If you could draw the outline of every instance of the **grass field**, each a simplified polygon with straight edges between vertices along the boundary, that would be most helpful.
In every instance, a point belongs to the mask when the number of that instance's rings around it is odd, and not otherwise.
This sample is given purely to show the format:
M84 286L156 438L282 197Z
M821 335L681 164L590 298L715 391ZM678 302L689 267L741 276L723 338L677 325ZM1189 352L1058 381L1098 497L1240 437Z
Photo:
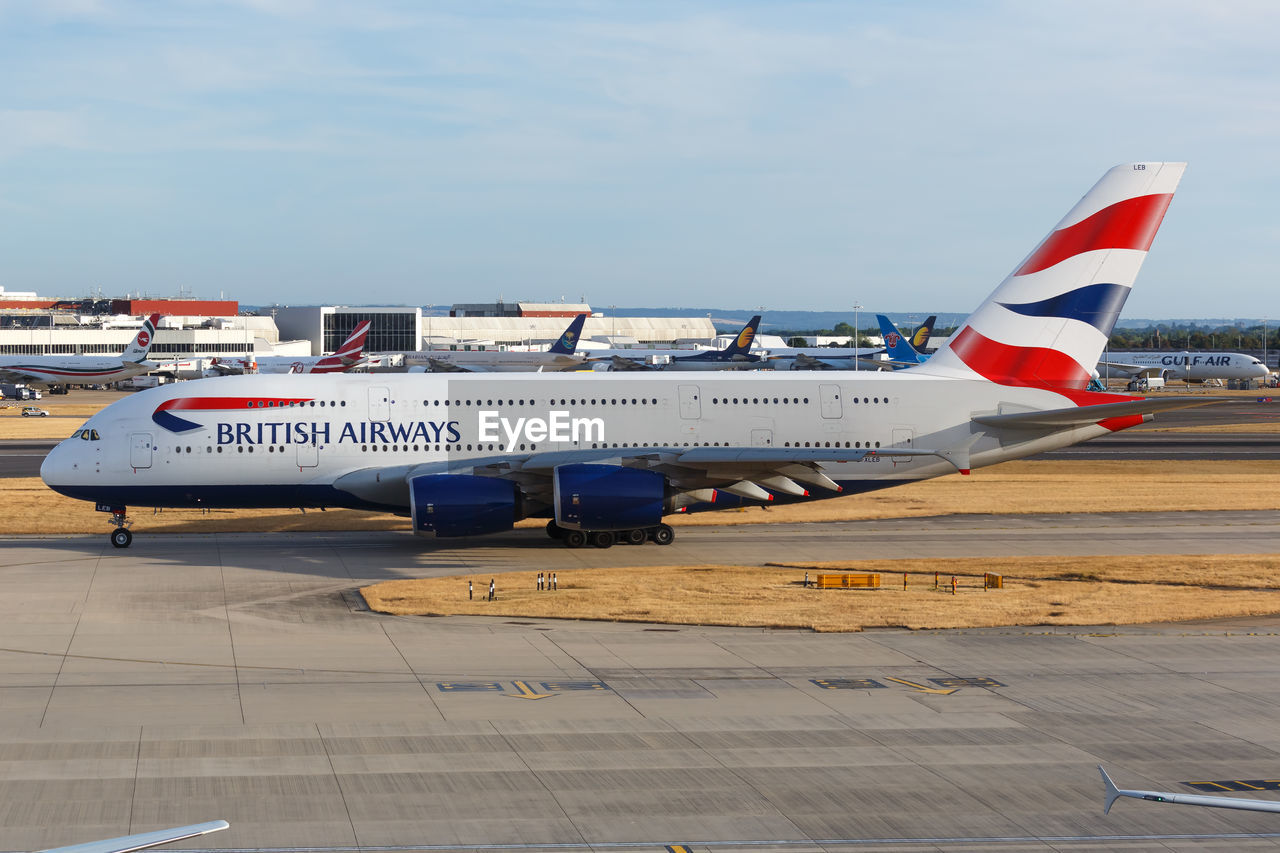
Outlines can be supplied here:
M484 601L491 575L384 582L361 590L371 609L401 615L479 615L530 618L558 618L806 629L845 632L877 627L950 628L1019 625L1117 625L1280 613L1280 555L1166 556L1153 557L1035 557L891 561L883 560L804 565L647 567L643 570L597 569L558 571L558 591L537 591L535 572L513 572L495 575L496 601ZM806 572L812 577L821 571L881 573L880 590L816 589L802 585ZM1004 575L1004 589L985 590L981 582L984 571ZM477 600L468 600L467 581L474 580ZM952 594L950 578L957 577L956 594Z

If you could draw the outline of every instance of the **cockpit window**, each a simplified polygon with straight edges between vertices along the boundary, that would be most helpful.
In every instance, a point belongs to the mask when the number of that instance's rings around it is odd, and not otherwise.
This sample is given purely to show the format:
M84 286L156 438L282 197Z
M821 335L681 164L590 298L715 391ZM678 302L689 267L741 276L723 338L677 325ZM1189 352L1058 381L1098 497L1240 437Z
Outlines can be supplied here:
M100 440L100 436L96 430L90 430L90 440L95 441Z
M97 441L101 439L97 431L93 429L83 429L78 433L80 440L93 441Z
M79 433L79 437L83 440L89 440L90 436L90 431L86 429L87 430L83 430Z

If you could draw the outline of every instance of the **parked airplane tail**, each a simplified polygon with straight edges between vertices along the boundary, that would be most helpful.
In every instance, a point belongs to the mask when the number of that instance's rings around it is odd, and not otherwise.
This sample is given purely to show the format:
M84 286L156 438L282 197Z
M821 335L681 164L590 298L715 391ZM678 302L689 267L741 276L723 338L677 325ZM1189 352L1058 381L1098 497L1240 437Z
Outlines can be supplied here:
M923 360L920 354L885 315L877 314L876 317L879 324L886 352L892 361L908 364L918 364Z
M122 361L137 363L147 360L153 341L160 316L158 313L151 315L144 323L142 328L122 354Z
M364 360L364 350L366 338L372 322L367 320L359 323L348 338L344 342L332 355L323 358L316 362L309 372L319 373L344 372L361 364Z
M587 315L583 313L576 316L559 339L548 349L550 353L566 355L571 355L575 353Z
M912 331L910 338L910 345L918 352L923 353L930 339L937 320L937 315L930 315L926 320Z
M761 321L761 315L755 315L745 325L728 347L720 351L719 358L731 358L750 354L750 350Z
M1084 390L1088 383L1187 164L1150 162L1123 164L1110 170L965 322L945 346L917 370L955 376L979 376L1000 384Z

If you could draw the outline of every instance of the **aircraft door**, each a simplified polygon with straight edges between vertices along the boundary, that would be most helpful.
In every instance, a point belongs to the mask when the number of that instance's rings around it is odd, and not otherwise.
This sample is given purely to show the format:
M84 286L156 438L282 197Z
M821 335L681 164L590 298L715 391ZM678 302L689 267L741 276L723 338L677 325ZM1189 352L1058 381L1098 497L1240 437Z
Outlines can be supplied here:
M837 419L842 417L842 406L839 386L831 384L822 384L820 388L820 405L822 419Z
M389 388L385 386L375 386L368 389L368 403L369 421L374 422L385 422L390 420L391 412L391 404L389 392Z
M914 438L914 429L907 427L894 427L891 432L892 438L891 443L893 446L906 447L912 447ZM897 462L903 462L910 461L912 457L908 456L893 456L890 461Z
M752 447L773 447L773 431L770 429L752 429L750 435L750 443Z
M700 419L700 391L698 385L678 385L680 416L683 419Z
M301 468L318 466L318 454L319 446L314 440L313 441L296 445L297 465Z
M153 438L152 433L133 433L130 437L130 464L132 468L137 469L150 468L152 464Z

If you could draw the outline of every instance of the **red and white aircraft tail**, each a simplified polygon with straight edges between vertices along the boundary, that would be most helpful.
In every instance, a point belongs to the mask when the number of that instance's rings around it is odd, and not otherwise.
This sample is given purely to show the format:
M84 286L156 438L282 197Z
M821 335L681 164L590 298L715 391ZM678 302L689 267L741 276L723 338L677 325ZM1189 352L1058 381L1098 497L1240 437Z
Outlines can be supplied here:
M144 322L143 326L133 340L123 352L121 358L123 362L139 363L147 359L153 342L160 315L154 312Z
M310 368L309 373L325 373L344 372L364 364L366 360L364 352L366 338L372 322L367 320L359 323L348 338L344 342L332 355L322 358Z
M985 378L998 384L1073 390L1085 390L1187 164L1150 162L1122 164L1111 169L967 320L942 349L913 372Z

